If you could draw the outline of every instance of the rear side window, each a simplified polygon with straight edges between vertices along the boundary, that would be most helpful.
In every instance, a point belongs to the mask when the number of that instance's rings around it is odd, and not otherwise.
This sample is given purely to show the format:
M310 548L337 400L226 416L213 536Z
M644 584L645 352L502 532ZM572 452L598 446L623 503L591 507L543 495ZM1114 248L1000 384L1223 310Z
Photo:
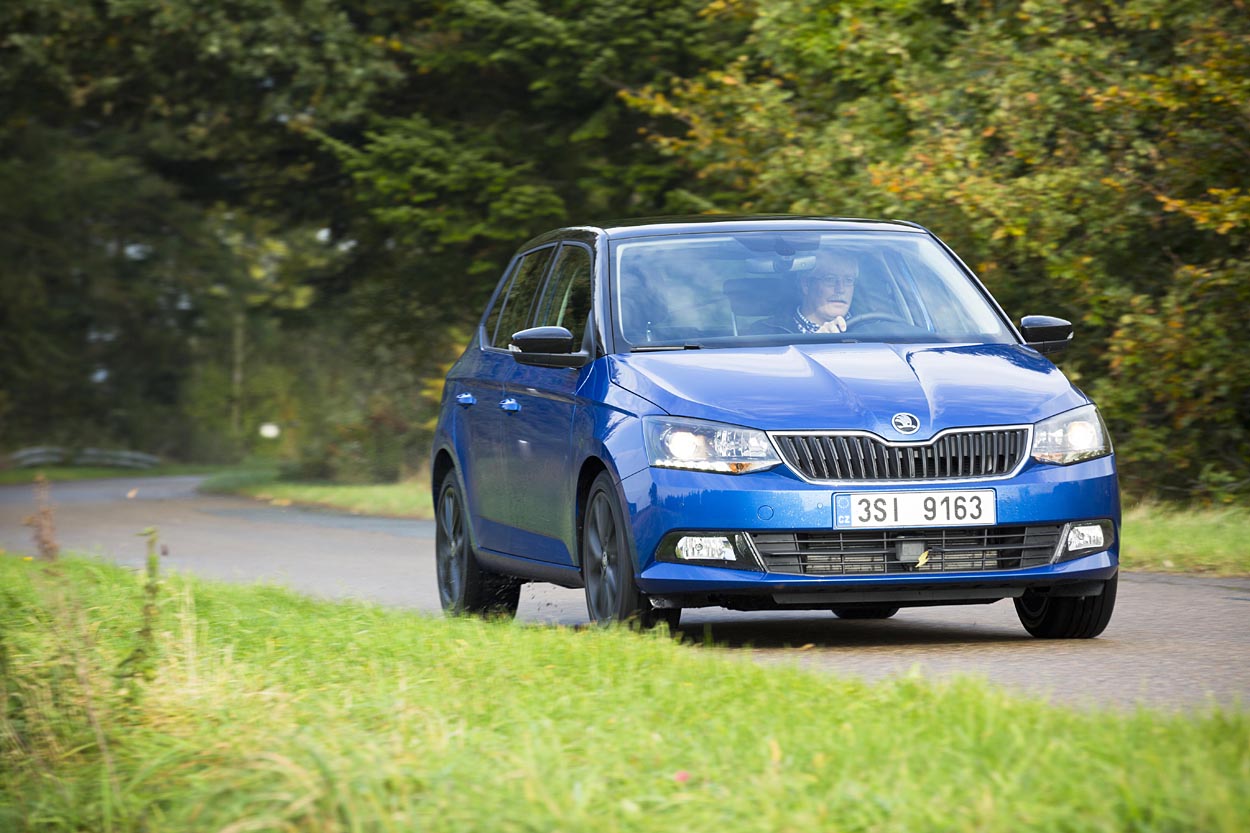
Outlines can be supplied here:
M565 244L558 255L545 292L535 313L534 326L563 326L572 333L576 345L582 343L591 308L592 260L588 249L579 245Z
M547 247L529 253L522 257L510 286L491 341L493 347L507 349L512 334L527 327L534 301L554 252L554 247Z
M520 264L521 260L514 260L503 282L503 287L496 297L487 317L484 327L484 343L488 346L492 346L493 337L511 284L517 272L517 268Z

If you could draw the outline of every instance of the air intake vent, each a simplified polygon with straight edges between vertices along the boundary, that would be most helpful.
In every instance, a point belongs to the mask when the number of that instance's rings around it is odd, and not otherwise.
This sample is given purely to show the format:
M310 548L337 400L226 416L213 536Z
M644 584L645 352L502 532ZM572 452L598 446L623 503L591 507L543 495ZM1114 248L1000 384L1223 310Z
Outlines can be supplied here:
M773 573L828 576L898 573L987 572L1042 566L1050 563L1058 545L1062 527L1058 525L1045 526L863 531L779 532L754 532L751 537L766 570ZM903 562L898 553L900 538L920 544L926 554L922 561Z

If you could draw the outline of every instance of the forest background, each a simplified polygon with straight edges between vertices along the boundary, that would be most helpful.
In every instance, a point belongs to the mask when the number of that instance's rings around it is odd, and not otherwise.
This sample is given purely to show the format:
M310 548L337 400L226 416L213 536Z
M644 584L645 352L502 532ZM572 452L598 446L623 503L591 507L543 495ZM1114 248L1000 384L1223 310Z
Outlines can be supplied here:
M120 446L182 460L228 461L255 454L289 461L292 475L368 483L422 475L444 371L462 348L510 253L533 233L570 222L663 214L769 212L900 218L925 224L960 252L1014 318L1037 312L1075 321L1078 338L1059 363L1101 405L1115 440L1124 482L1133 494L1220 503L1250 496L1250 9L1244 0L853 0L838 3L720 0L511 0L8 0L0 6L0 453L33 444ZM257 434L270 421L283 429L277 440Z

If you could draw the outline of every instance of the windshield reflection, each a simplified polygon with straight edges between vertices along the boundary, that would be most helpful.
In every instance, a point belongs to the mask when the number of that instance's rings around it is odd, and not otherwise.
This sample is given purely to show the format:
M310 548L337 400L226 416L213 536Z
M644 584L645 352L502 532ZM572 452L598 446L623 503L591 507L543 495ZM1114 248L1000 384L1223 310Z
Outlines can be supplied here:
M633 350L683 349L840 341L867 341L893 343L1014 343L1014 337L1001 317L941 247L925 235L907 232L785 232L766 231L729 234L683 234L614 242L612 256L620 334Z

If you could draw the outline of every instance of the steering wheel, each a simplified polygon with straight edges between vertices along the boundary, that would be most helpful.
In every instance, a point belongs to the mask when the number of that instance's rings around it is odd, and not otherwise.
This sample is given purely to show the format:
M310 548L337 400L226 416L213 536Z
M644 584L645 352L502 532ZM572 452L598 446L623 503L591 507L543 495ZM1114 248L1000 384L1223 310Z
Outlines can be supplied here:
M882 321L886 321L904 325L908 327L913 327L914 325L897 315L889 312L872 312L861 315L854 315L847 323L847 331L857 329L861 324Z

